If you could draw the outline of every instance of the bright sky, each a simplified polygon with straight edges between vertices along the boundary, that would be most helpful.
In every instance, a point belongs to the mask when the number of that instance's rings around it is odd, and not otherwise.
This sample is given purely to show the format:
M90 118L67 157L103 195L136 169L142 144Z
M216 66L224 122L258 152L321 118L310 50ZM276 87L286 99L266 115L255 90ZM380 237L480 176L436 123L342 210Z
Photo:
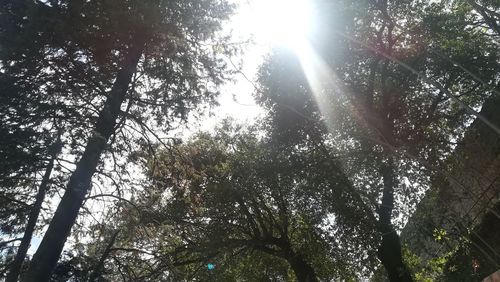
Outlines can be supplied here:
M249 44L242 58L234 58L233 62L237 65L242 64L242 72L235 77L235 81L222 87L219 99L220 106L212 111L214 116L201 121L191 128L190 133L197 130L211 130L222 118L231 117L242 123L252 123L263 112L261 108L255 104L253 97L255 91L253 82L255 81L257 71L262 62L265 55L275 47L292 49L297 53L312 91L322 113L326 116L328 121L329 109L323 106L328 103L322 103L321 89L327 81L333 87L340 85L335 80L335 76L316 54L308 43L306 37L314 30L314 10L308 0L230 0L239 5L238 11L226 28L233 33L233 42L243 42L253 39L254 44ZM34 235L32 245L28 253L32 254L40 242L40 237Z
M235 81L224 86L219 100L220 106L214 110L214 116L204 120L200 126L205 130L212 128L222 119L229 116L240 122L252 122L262 113L262 109L256 105L252 95L255 91L252 82L255 82L257 69L263 61L263 57L275 47L296 49L301 47L302 42L312 27L312 10L308 5L308 0L233 0L238 6L237 13L233 17L228 27L234 36L233 42L244 42L251 38L254 44L249 44L242 58L236 58L232 61L237 65L242 64L242 74L238 74Z
M182 135L187 136L198 130L210 130L226 117L231 117L242 123L252 123L263 111L255 102L252 95L255 91L252 81L255 81L258 68L263 61L264 56L274 48L291 48L298 52L303 52L306 35L310 31L312 15L311 10L307 4L307 0L232 0L240 6L227 27L233 34L233 42L245 42L251 38L255 44L249 44L242 58L234 58L233 62L237 65L242 64L242 74L238 74L233 83L229 83L222 88L219 100L220 106L213 110L214 116L203 120ZM34 236L28 254L33 255L41 241L41 236ZM58 198L52 199L57 202Z

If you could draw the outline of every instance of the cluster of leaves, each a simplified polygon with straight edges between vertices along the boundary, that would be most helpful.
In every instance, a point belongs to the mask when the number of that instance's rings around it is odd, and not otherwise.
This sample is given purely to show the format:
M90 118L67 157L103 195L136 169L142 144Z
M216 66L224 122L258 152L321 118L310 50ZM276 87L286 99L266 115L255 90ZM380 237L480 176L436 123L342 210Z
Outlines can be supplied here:
M269 278L276 277L287 278L292 269L299 278L299 271L308 271L309 265L319 279L353 279L374 264L373 256L366 252L373 240L374 219L370 212L353 192L350 182L341 173L329 148L325 147L310 151L300 147L280 147L265 138L258 138L263 132L256 129L244 129L227 123L214 134L201 133L187 143L144 159L152 184L140 198L141 206L148 207L139 212L137 224L150 228L155 236L166 236L165 240L154 238L160 245L168 242L169 246L143 245L142 249L169 260L171 265L187 265L170 274L177 279L187 279L188 275L193 275L201 279L208 273L204 266L209 261L215 261L219 267L211 276L222 275L223 279L253 281L257 271L243 271L248 267L255 267ZM279 262L267 265L263 263L272 257Z
M235 50L227 46L217 31L221 29L221 22L227 19L234 7L225 1L206 0L198 1L83 1L5 1L0 9L0 80L1 114L0 131L2 135L0 154L2 158L0 192L2 207L0 219L4 238L18 236L23 233L24 222L30 212L36 209L37 218L41 207L32 200L45 193L52 198L67 185L69 176L74 173L74 167L90 146L94 129L102 125L102 112L107 110L112 95L131 50L141 42L144 46L139 53L139 62L132 66L125 66L126 70L137 70L121 89L124 94L123 106L119 103L117 121L109 121L104 126L112 129L104 160L99 166L89 169L89 178L97 171L94 183L96 187L114 186L115 190L107 188L104 193L122 195L126 177L124 157L139 144L152 143L157 136L151 128L156 127L168 130L187 120L189 113L196 113L205 105L214 104L219 85L228 78L224 58ZM49 177L52 171L51 158L55 163L48 190L40 188L40 179L47 167ZM54 156L52 146L59 138L62 142L62 157ZM8 269L10 255L2 254L2 260L7 263L1 269L2 276ZM37 229L43 229L47 223L38 221ZM11 249L16 245L1 243Z
M490 37L472 24L473 10L462 3L409 1L392 2L361 1L353 4L341 2L320 11L322 36L312 40L314 50L328 68L329 79L336 82L313 87L302 69L306 63L294 54L280 50L269 56L260 71L257 101L268 111L262 128L247 131L226 125L215 134L200 134L188 142L157 153L151 145L149 154L133 157L131 161L144 163L149 179L145 189L134 196L134 205L124 204L130 216L118 220L127 231L113 255L130 264L108 263L109 275L124 275L130 279L231 280L287 279L292 276L301 277L286 253L288 247L314 270L315 276L322 279L353 279L374 270L377 238L374 234L380 199L388 189L395 195L389 223L403 224L393 219L407 217L439 170L446 170L446 161L472 118L455 98L475 109L493 92L488 85L496 82L497 47ZM431 261L425 271L442 272L444 261L440 258ZM406 264L414 270L418 259L403 249ZM468 66L469 72L479 74L487 83L475 81L458 66ZM213 261L219 266L212 272L206 270L206 263ZM416 270L413 279L429 279ZM383 174L390 163L393 177ZM385 184L389 177L395 181L390 185ZM265 264L274 257L279 258L276 262Z
M498 85L498 4L493 1L391 1L383 0L314 2L318 11L318 33L309 39L313 55L277 50L269 55L259 72L255 99L267 111L260 127L242 128L226 120L214 133L200 133L184 143L166 142L161 136L188 120L188 114L200 112L205 105L213 105L221 84L229 77L224 57L236 52L218 32L234 7L223 0L165 1L24 0L8 2L0 8L0 135L5 136L0 142L0 225L2 234L14 236L22 232L25 217L35 206L30 203L50 158L58 159L53 153L55 140L60 138L66 160L84 159L84 170L64 169L60 161L51 182L63 187L70 175L86 175L88 184L96 170L99 176L83 208L93 217L91 202L104 196L113 199L111 208L100 211L107 222L97 222L86 217L74 233L74 254L63 258L55 268L54 279L128 281L303 281L364 279L377 270L377 255L392 281L412 280L405 268L413 269L414 280L437 279L439 273L451 269L445 264L468 264L471 246L426 263L401 246L397 232L425 191L450 168L453 150L484 100L498 92L491 85ZM134 165L142 166L146 180L123 181ZM431 226L437 241L446 241L448 234ZM102 145L97 145L104 133L110 134ZM117 109L116 116L108 119L111 107ZM205 269L208 262L217 265L213 271ZM12 255L1 253L7 263ZM134 69L128 81L124 74ZM415 269L423 266L429 275ZM53 196L59 189L52 189L48 196ZM129 59L135 51L137 61ZM67 193L74 190L68 183Z

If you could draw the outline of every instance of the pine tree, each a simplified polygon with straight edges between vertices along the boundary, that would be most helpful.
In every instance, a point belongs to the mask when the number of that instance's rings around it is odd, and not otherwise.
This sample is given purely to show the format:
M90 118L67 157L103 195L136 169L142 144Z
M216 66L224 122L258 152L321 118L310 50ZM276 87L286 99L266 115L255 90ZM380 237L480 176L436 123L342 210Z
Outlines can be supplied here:
M36 93L41 101L54 101L63 107L62 112L65 120L72 119L71 110L82 104L87 105L78 109L78 116L89 117L82 120L79 138L85 149L77 154L79 159L67 183L66 190L43 239L29 266L23 281L47 281L52 270L55 266L87 193L91 188L91 180L103 154L120 124L117 120L120 116L141 121L152 119L156 114L158 123L167 125L177 119L184 120L188 112L200 103L213 101L217 91L216 86L225 79L224 63L219 56L225 49L215 45L215 33L220 27L220 22L229 15L232 6L222 1L155 1L151 2L135 1L49 1L45 2L17 1L2 7L3 21L9 23L2 31L4 38L13 34L17 35L2 43L2 64L5 68L4 75L9 78L17 75L21 82L28 84L29 76L38 77L43 90ZM204 41L214 45L211 49L199 44ZM35 43L30 46L26 43L28 39ZM129 105L127 109L123 108L125 103Z

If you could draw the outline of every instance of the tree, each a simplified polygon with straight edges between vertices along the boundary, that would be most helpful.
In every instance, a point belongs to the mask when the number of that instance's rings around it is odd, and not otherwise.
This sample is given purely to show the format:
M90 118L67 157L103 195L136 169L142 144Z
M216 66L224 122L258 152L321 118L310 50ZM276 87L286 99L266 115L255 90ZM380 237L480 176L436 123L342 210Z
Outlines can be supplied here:
M483 21L473 22L473 25L486 26L488 31L491 32L496 33L496 36L500 36L500 12L499 14L500 6L497 2L493 1L480 1L469 0L465 1L456 1L456 4L460 5L467 4L471 7L479 14ZM477 17L472 13L469 15L473 18Z
M156 267L161 271L168 269L172 280L206 279L249 280L255 279L255 271L249 271L247 267L256 267L270 279L277 276L287 280L288 273L282 269L290 268L298 281L314 281L336 279L352 279L369 267L371 262L364 246L371 243L373 222L371 215L351 192L350 184L339 170L327 147L313 149L281 147L269 137L257 138L257 129L248 130L226 123L214 134L200 133L191 141L144 159L152 186L139 196L136 203L140 211L132 207L128 214L137 213L135 222L129 225L138 229L132 244L137 251L154 254L153 261L158 260ZM162 239L146 239L139 226L143 226ZM211 261L218 266L213 273L198 270ZM268 261L269 265L258 264L260 260Z
M412 279L403 260L400 241L394 221L395 213L410 214L401 204L407 200L413 207L418 200L418 194L429 185L429 177L440 173L445 159L452 151L454 140L460 137L469 121L479 115L470 108L480 105L493 90L487 85L477 81L461 68L455 66L475 66L486 81L495 80L496 61L490 59L497 54L495 44L481 32L466 29L467 24L460 20L460 12L440 13L445 10L441 4L428 4L420 2L367 1L356 3L339 3L332 8L318 3L321 15L336 19L334 23L323 18L321 38L310 38L313 54L291 55L281 51L270 57L261 72L257 96L263 106L272 113L274 128L290 142L300 139L314 140L319 143L331 142L341 151L347 152L343 167L354 184L368 188L370 192L358 191L370 203L375 203L373 212L377 214L381 242L377 253L391 281L408 281ZM319 139L311 134L310 125L313 120L324 122L329 132L324 132Z
M51 181L50 176L62 145L60 138L62 129L57 124L56 107L36 94L40 85L35 77L20 66L6 59L9 46L7 38L11 34L2 31L2 47L6 47L0 53L1 67L0 78L1 82L0 93L1 99L0 114L2 118L0 131L2 135L0 157L3 161L0 170L0 196L2 203L1 219L2 233L8 236L16 236L23 232L24 220L28 219L23 237L15 240L20 240L20 246L13 262L7 258L5 269L1 271L2 275L10 267L8 281L17 280L17 275L25 257L45 196L49 191ZM2 27L8 27L10 23L3 22ZM31 196L37 199L31 204ZM6 7L2 7L2 15L4 14ZM6 243L5 247L13 248ZM4 21L10 18L2 17ZM23 46L18 46L20 50Z
M13 261L7 261L6 265L10 267L8 281L16 280L25 257L46 195L53 196L56 186L65 178L65 174L61 172L60 157L59 153L64 145L71 145L71 149L77 146L75 142L81 137L79 131L86 126L92 116L84 98L79 99L81 92L86 90L75 76L76 70L67 67L68 73L56 75L64 63L58 60L57 51L48 49L47 44L54 44L54 21L58 19L50 11L42 6L37 7L28 1L8 1L0 9L2 28L0 32L1 42L0 54L1 104L2 149L1 188L3 207L2 215L7 221L2 223L4 234L15 236L25 232ZM24 218L29 220L24 227ZM53 85L60 79L59 85ZM65 156L70 155L66 149ZM63 83L66 89L61 89Z
M24 234L15 257L10 267L9 272L6 278L6 282L16 282L19 275L28 250L31 242L32 238L45 196L49 187L50 177L51 176L55 161L61 149L62 145L59 138L51 147L50 150L51 158L48 163L42 178L32 207L29 214Z
M24 1L6 4L8 21L15 22L11 27L23 35L33 35L34 46L16 50L15 43L8 47L3 60L4 66L13 66L26 64L28 72L39 73L53 79L44 85L57 94L82 93L78 90L88 90L84 95L96 108L91 122L85 147L69 180L63 197L24 278L25 281L44 281L48 280L61 252L89 189L92 177L102 155L120 124L117 119L124 116L141 121L147 111L158 116L158 123L168 125L177 118L185 119L188 112L201 102L212 101L216 93L215 87L225 78L224 63L217 55L225 49L218 46L210 48L200 45L202 41L213 43L215 32L220 26L220 21L227 17L232 7L223 1L184 1L180 2L160 1L144 3L140 1L114 1L110 2L90 1L57 1L39 2ZM37 69L26 63L38 57L42 68ZM66 77L75 78L77 89L71 89L75 84L67 84ZM146 85L146 80L162 83ZM130 106L125 110L121 109L125 102ZM13 30L2 30L12 34Z
M228 77L223 56L233 52L219 33L221 23L230 13L233 7L222 0L156 1L21 1L7 1L0 9L0 103L2 144L0 156L6 160L0 167L1 224L3 233L17 235L25 221L20 218L30 214L9 278L16 280L46 194L53 195L59 183L65 183L64 195L23 280L47 281L55 267L58 279L96 279L100 277L128 280L237 280L287 279L294 276L300 281L327 279L350 279L359 274L374 271L373 260L375 252L391 281L412 281L412 276L405 262L398 231L425 190L436 179L447 178L454 147L474 118L499 132L486 116L476 112L486 99L496 102L498 90L498 6L490 1L355 1L317 2L319 30L296 55L277 49L260 69L256 98L268 112L260 128L247 131L226 125L215 134L200 134L185 144L166 142L164 136L205 103L213 103L220 84ZM90 231L72 232L78 238L94 238L94 244L75 244L77 254L57 262L79 214L96 212L84 203L108 196L116 206L100 212L108 222L93 222ZM136 186L126 180L127 168L143 161L149 180ZM69 173L62 173L55 143L60 138L64 157L77 160ZM206 262L217 262L215 272L199 272ZM261 276L244 268L248 265L263 271ZM97 185L107 186L104 193L92 193Z

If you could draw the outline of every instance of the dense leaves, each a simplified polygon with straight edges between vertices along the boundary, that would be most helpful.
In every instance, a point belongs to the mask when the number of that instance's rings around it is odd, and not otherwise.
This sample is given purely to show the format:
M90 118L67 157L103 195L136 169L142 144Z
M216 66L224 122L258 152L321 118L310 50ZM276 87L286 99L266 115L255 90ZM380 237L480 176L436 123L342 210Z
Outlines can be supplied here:
M7 1L1 6L2 26L0 30L1 46L0 56L2 87L2 130L9 138L6 143L15 150L1 149L10 161L2 174L13 179L13 173L21 173L22 166L35 166L21 176L32 175L44 169L40 159L59 135L65 145L65 155L77 168L66 168L66 177L62 175L61 182L67 187L59 210L54 217L48 233L32 263L34 270L39 262L51 261L52 265L40 268L49 273L57 259L91 184L91 179L108 142L112 145L113 171L118 173L117 155L124 156L140 139L150 141L151 122L165 129L173 128L175 122L186 120L190 111L196 112L198 104L213 103L218 91L217 87L226 77L225 64L221 56L232 52L224 48L224 41L217 42L219 48L206 47L215 43L220 24L231 12L232 6L222 1L156 1L152 2L132 1ZM20 210L15 205L22 202L23 191L29 184L10 181L2 200L14 205L11 210ZM33 270L28 279L44 279ZM13 211L5 216L7 223L12 223ZM54 250L51 259L41 257ZM19 211L16 218L23 218Z
M424 196L431 201L457 181L449 174L463 162L456 151L474 136L477 122L492 131L499 87L499 6L497 1L423 1L417 0L311 1L315 14L315 31L296 49L277 48L268 54L258 72L254 97L266 114L254 125L241 125L226 119L214 131L197 133L181 141L170 134L217 103L215 99L232 73L227 68L228 57L238 53L238 44L230 44L223 25L233 11L234 5L221 0L155 1L80 0L6 1L0 7L0 235L1 278L10 270L10 280L45 281L111 281L335 281L380 280L401 281L484 276L495 269L495 258L486 261L480 249L494 249L482 239L492 240L483 225L475 228L452 228L454 233L428 222L410 232L429 232L436 242L451 245L437 257L424 257L400 243L399 232ZM47 232L33 258L24 258L33 233L40 238L42 230ZM431 217L433 213L452 214L452 209L444 204L413 215ZM485 266L479 274L469 267L471 259ZM496 159L492 144L485 159ZM494 213L483 220L495 227ZM474 152L461 150L459 155L465 159Z
M242 263L274 257L283 265L255 265L270 275L285 279L288 275L286 261L300 281L308 281L303 277L309 277L310 281L329 279L352 278L369 269L369 265L373 263L365 250L372 241L373 218L370 212L353 192L350 183L340 171L328 148L309 150L277 147L269 140L259 138L257 129L243 129L227 123L215 135L199 134L194 140L176 147L173 151L158 154L152 159L145 159L153 185L141 198L147 208L140 212L140 224L145 224L155 234L165 234L172 245L163 251L166 258L170 257L172 265L183 265L189 262L198 263L201 269L207 262L212 261L222 269L228 269L228 273L219 269L212 274L230 278L232 270L250 266ZM158 246L149 246L147 251L160 255L162 251ZM192 275L208 275L205 268L201 273ZM245 280L252 281L251 276L243 276ZM189 267L185 271L195 271Z

